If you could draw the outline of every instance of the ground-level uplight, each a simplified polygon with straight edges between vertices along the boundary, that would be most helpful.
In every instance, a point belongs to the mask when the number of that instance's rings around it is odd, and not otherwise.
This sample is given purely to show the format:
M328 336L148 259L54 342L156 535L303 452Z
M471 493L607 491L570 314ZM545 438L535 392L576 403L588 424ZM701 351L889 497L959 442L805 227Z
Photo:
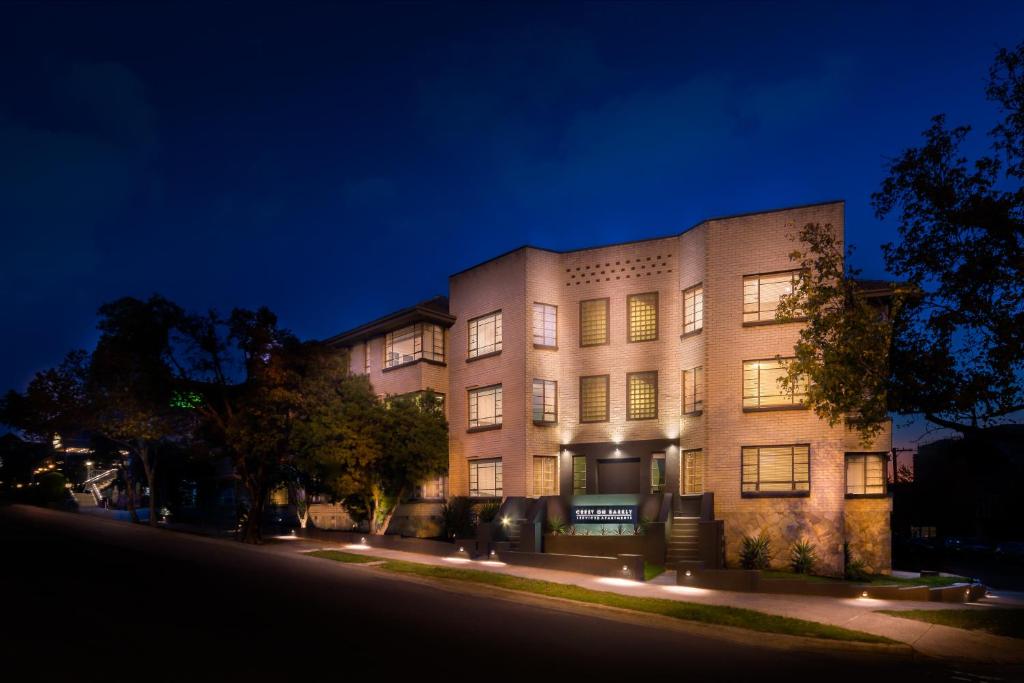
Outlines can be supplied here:
M863 591L861 594L862 599L863 598L867 598L868 597L868 593L867 591Z

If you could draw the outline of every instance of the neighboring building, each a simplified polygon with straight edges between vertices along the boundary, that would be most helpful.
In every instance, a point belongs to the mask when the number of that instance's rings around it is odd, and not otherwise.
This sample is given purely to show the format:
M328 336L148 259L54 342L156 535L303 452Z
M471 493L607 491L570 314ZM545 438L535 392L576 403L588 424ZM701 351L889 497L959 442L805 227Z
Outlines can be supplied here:
M366 374L378 396L415 394L429 390L435 392L443 404L447 417L449 408L448 331L455 319L448 312L447 297L439 296L390 314L328 339L326 343L349 350L350 369L353 373ZM447 477L439 476L419 485L411 498L397 510L389 528L391 532L428 536L438 535L440 529L439 506L447 494ZM310 510L310 517L322 528L351 528L352 520L341 507L315 503Z
M889 570L889 502L885 486L885 465L892 435L888 428L866 449L846 427L830 427L775 384L798 338L800 324L774 321L778 297L790 291L796 273L788 255L794 246L788 237L808 222L831 223L842 237L844 221L842 201L706 220L679 235L564 252L524 246L451 276L448 307L417 305L333 339L352 350L353 371L367 372L378 393L406 393L431 387L445 394L450 433L449 496L514 497L675 494L676 499L713 492L713 517L724 521L726 557L735 563L742 536L766 530L774 536L777 560L785 562L790 543L803 537L816 544L824 570L841 572L844 543L874 570ZM418 325L424 330L420 347L407 341Z

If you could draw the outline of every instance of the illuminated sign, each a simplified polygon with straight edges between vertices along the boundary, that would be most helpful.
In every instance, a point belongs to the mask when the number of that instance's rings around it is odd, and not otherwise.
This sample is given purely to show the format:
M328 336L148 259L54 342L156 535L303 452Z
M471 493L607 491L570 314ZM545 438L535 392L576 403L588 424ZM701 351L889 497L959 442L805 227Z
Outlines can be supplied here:
M589 505L587 506L572 506L572 519L574 524L586 523L599 524L620 524L629 523L635 525L637 520L637 505Z

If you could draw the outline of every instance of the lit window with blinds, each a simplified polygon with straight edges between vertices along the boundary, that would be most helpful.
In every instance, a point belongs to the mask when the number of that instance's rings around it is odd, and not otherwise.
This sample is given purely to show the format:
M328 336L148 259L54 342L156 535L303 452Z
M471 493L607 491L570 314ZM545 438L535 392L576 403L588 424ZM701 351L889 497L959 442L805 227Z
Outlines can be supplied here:
M682 392L683 400L682 413L691 415L699 414L703 411L704 389L704 373L702 365L682 372Z
M806 379L800 380L792 392L782 387L780 379L788 374L788 365L793 362L794 358L779 358L743 361L743 410L754 410L804 407L807 386Z
M629 342L635 342L652 341L658 339L658 321L657 317L658 305L658 292L635 294L627 296L628 332L627 338Z
M609 375L599 375L597 376L586 376L580 377L580 423L606 422L609 418Z
M550 496L557 495L557 458L553 456L534 456L533 461L534 496Z
M445 499L445 476L437 476L426 480L417 487L416 497L420 499Z
M502 460L500 459L473 460L469 462L469 496L474 497L501 497L503 493L502 470Z
M469 358L500 352L502 348L502 315L501 310L493 313L473 319L468 322L468 354Z
M784 445L782 446L755 446L742 448L742 472L741 491L742 495L807 495L809 491L809 445Z
M557 306L539 303L533 303L533 344L537 347L557 348Z
M573 495L583 495L587 493L587 461L586 456L573 456L572 463Z
M683 494L698 494L704 492L704 461L702 449L693 449L689 450L684 450L681 455L682 467L682 490Z
M391 368L423 359L436 362L444 362L444 329L438 325L427 323L417 323L385 334L384 355L384 369Z
M492 386L469 390L468 395L469 429L480 429L500 426L502 422L502 385Z
M532 391L532 418L535 423L557 423L557 382L550 380L534 379Z
M657 452L652 454L650 479L651 493L659 493L665 491L666 456L664 452Z
M703 288L701 284L687 289L683 291L683 334L690 334L701 330L703 326Z
M627 374L627 420L635 420L656 419L658 415L658 373L655 371L630 373Z
M595 346L609 343L609 298L586 300L580 302L580 346Z
M743 322L747 324L775 321L777 307L782 298L793 293L800 275L800 271L788 271L779 273L745 276L744 283Z
M886 471L887 453L846 453L846 496L862 496L885 495L886 491Z

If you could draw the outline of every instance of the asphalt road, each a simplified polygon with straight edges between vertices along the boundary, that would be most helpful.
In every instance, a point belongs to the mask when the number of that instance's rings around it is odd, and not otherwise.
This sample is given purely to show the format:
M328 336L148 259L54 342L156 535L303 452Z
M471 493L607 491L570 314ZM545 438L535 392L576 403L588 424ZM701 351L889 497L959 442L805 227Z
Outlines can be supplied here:
M643 680L652 675L690 681L725 680L982 680L958 667L917 657L859 652L782 650L618 620L598 610L576 613L549 606L451 591L270 548L259 548L43 509L0 506L0 624L0 651L7 681L100 680L108 681L401 680Z

